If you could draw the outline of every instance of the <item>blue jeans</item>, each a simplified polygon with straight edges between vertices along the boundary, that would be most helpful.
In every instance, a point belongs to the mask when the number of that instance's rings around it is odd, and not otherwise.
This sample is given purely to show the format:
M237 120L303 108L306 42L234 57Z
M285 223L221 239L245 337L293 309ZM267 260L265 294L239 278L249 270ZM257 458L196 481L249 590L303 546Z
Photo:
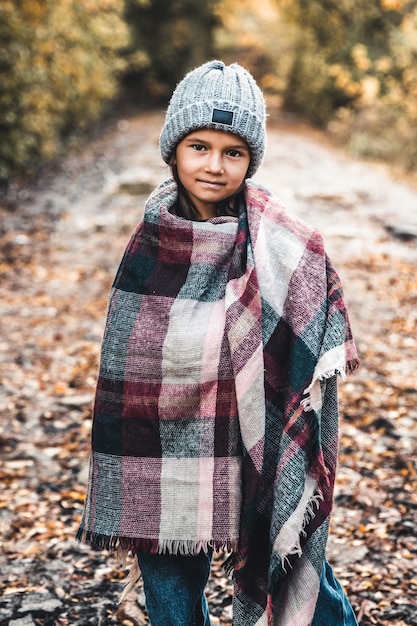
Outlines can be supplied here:
M340 584L336 578L329 563L325 561L323 567L320 584L320 588L313 621L311 626L358 626L356 618L352 608Z
M142 572L147 610L151 626L210 626L209 613L204 591L210 572L212 553L201 552L195 556L189 556L162 554L138 554L138 560ZM322 571L320 589L313 621L311 626L357 626L357 622L352 608L340 584L335 577L329 563L325 561Z
M201 551L198 555L190 556L163 554L138 554L138 560L142 575L148 615L151 626L210 626L209 610L204 592L210 572L212 556L212 549L207 553Z

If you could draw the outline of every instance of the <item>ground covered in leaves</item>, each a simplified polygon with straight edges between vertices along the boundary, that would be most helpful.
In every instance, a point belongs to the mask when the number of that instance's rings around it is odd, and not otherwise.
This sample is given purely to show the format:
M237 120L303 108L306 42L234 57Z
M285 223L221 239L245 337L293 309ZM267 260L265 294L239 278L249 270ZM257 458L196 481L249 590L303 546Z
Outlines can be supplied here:
M98 553L73 541L85 495L93 394L108 290L126 242L140 216L147 193L167 175L156 150L162 114L154 113L117 121L85 150L29 183L14 184L0 200L0 279L2 284L0 342L0 626L76 626L121 624L127 626L146 624L142 590L132 593L125 605L116 605L125 571L108 553ZM363 366L361 371L341 386L341 430L339 471L328 556L353 605L361 625L417 626L417 471L415 450L417 438L417 192L382 169L350 160L309 129L271 119L268 155L257 178L277 192L294 211L318 227L324 235L330 255L342 276ZM231 589L218 560L208 590L213 623L231 624Z

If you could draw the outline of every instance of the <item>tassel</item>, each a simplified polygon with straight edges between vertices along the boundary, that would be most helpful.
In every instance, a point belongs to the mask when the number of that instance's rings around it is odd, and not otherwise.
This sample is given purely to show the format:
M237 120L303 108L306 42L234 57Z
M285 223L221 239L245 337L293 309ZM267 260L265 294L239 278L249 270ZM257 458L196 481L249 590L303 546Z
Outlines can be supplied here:
M236 554L232 553L227 557L222 566L225 573L229 576L233 573L235 565L236 558Z
M123 591L118 601L118 604L122 604L125 600L127 596L135 587L140 579L141 574L137 557L135 556L132 564L129 569L129 573L126 579L125 586Z

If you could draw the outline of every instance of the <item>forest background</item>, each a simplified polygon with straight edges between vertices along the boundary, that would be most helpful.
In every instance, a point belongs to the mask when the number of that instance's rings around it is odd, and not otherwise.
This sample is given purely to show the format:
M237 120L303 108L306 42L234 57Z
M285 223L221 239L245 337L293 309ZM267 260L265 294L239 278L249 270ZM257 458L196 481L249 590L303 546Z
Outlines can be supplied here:
M265 93L270 109L288 115L301 117L325 129L338 141L358 156L384 160L411 174L417 170L417 2L413 0L210 0L196 2L191 0L0 0L0 180L5 187L12 176L37 171L40 166L77 147L94 133L99 123L123 108L165 106L174 86L187 70L213 57L219 57L227 62L238 61L252 71Z
M114 557L74 541L84 504L90 448L92 406L108 292L129 235L140 217L148 193L167 176L157 146L164 113L172 89L187 70L215 56L247 66L260 82L269 104L268 149L256 179L277 194L291 211L321 231L342 279L363 368L340 387L341 422L338 474L328 556L362 626L417 626L417 362L417 186L417 156L417 2L394 0L73 0L0 0L0 626L147 626L141 587L124 604L116 606L126 572ZM231 583L217 559L207 588L212 624L231 626ZM364 163L364 156L384 163Z

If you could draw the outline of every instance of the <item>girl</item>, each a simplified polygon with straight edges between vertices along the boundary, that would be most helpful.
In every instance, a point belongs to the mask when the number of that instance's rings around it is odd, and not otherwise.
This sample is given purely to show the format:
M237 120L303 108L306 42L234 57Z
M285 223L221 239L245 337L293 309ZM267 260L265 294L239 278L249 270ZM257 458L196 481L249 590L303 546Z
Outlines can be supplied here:
M234 577L233 625L354 626L357 620L325 557L337 452L337 375L355 370L359 364L338 277L326 255L319 233L292 215L268 191L249 180L262 162L266 142L264 97L250 74L239 65L212 61L190 72L178 85L172 97L160 138L161 157L171 166L173 178L156 189L147 201L144 219L130 239L111 292L95 402L89 487L78 538L99 547L132 554L144 583L147 607L152 626L208 626L210 622L204 593L213 550L232 552L227 563Z

